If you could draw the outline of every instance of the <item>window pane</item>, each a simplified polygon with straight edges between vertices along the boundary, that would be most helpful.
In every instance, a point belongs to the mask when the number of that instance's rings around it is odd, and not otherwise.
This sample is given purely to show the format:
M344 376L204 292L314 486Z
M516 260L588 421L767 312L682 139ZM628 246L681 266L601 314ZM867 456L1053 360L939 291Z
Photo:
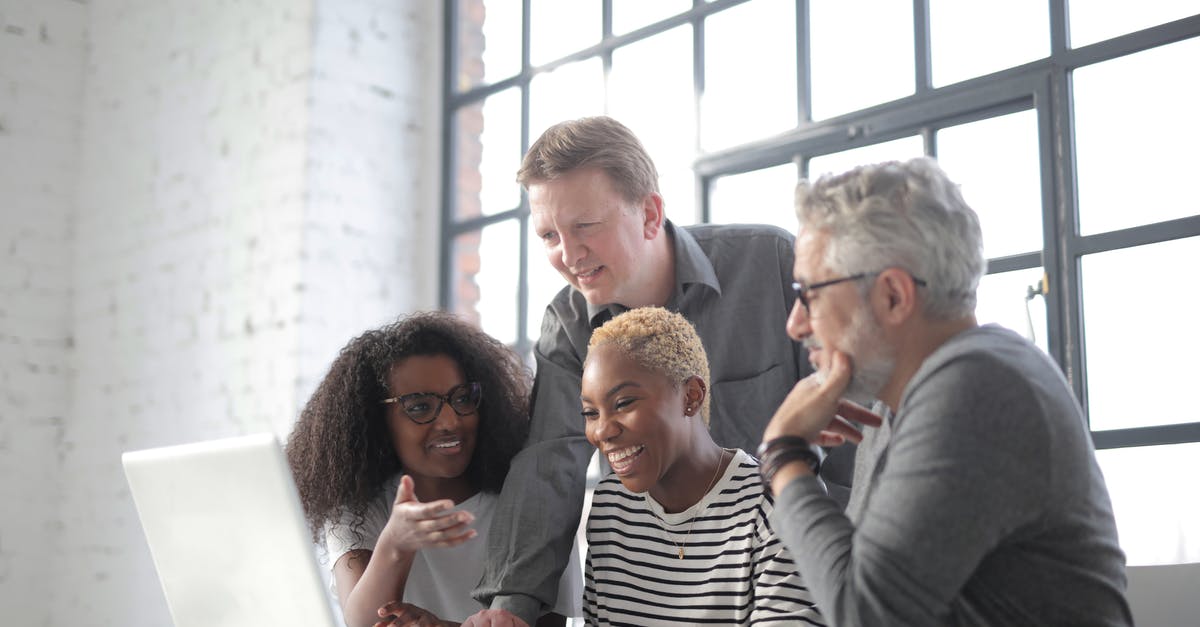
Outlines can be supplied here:
M1200 442L1174 445L1097 450L1097 459L1103 471L1112 501L1120 540L1129 565L1138 565L1200 562L1200 499L1196 498L1195 478L1200 476Z
M520 161L520 93L515 88L498 93L482 102L462 108L456 115L457 141L455 178L456 182L456 217L460 219L481 215L488 215L516 208L520 200L519 186L515 181L515 173Z
M690 166L696 155L694 91L692 76L692 28L684 26L615 50L609 78L610 114L627 126L637 135L654 161L659 173L660 190L666 202L667 216L679 225L696 222L695 203L695 179Z
M612 25L614 34L623 34L662 20L668 17L684 12L691 8L692 4L691 0L654 0L650 2L643 0L612 0Z
M530 143L536 140L549 126L562 121L587 116L604 114L604 92L602 68L599 58L591 58L586 60L562 66L551 72L535 76L530 83ZM520 161L514 162L511 169L514 177ZM513 124L519 125L519 118L513 120Z
M482 84L490 84L519 73L521 60L521 3L508 0L458 0L458 70L455 90L464 91Z
M1013 330L1034 343L1045 352L1049 353L1047 338L1048 331L1045 302L1039 291L1038 284L1043 279L1044 271L1041 267L986 275L982 280L977 291L976 317L980 324L995 323ZM1031 289L1035 295L1030 296Z
M531 227L528 233L528 248L529 252L528 267L529 284L528 289L528 317L526 325L527 337L536 343L541 331L541 324L546 307L563 287L567 287L567 282L551 265L547 257L545 246Z
M1081 233L1090 234L1172 219L1200 213L1200 195L1180 194L1177 187L1163 182L1193 180L1196 174L1195 147L1200 141L1200 80L1186 79L1182 68L1195 68L1200 57L1200 37L1076 70L1073 75L1080 221Z
M955 83L1048 56L1050 49L1049 9L1045 0L1008 0L1002 3L963 2L959 0L930 0L930 28L933 81L934 87Z
M1091 429L1103 430L1200 421L1200 405L1186 401L1187 392L1195 385L1194 348L1200 346L1200 327L1195 324L1196 311L1200 309L1200 292L1192 288L1187 277L1200 267L1200 238L1195 237L1083 256L1081 264L1087 383Z
M895 140L831 154L810 158L808 168L808 179L814 181L824 174L839 174L859 166L893 160L905 160L922 156L924 152L923 140L918 136L911 136Z
M705 150L713 150L773 135L797 127L795 2L791 0L759 0L739 5L712 15L705 21L705 87L702 103L702 141Z
M531 38L530 47L531 62L535 67L598 43L602 36L601 19L601 3L594 0L531 0Z
M810 6L812 77L812 119L825 119L909 95L914 93L915 75L914 67L912 3L889 0L866 0L858 2L846 2L842 0L812 0Z
M1043 249L1041 195L1037 120L1035 112L1030 110L939 130L937 134L937 160L952 180L959 184L966 201L979 215L983 232L985 254L990 258L1035 251Z
M1073 47L1079 47L1127 33L1158 25L1195 14L1199 9L1195 0L1140 0L1136 3L1122 2L1115 0L1068 1L1071 43Z
M798 180L797 167L791 163L739 174L720 177L712 182L710 211L711 223L759 223L776 225L794 234L798 227L794 204L795 190Z
M518 283L518 250L514 243L519 240L519 223L514 218L485 227L482 231L463 234L455 239L453 253L453 310L468 319L478 322L483 330L505 344L512 345L516 340L517 287Z

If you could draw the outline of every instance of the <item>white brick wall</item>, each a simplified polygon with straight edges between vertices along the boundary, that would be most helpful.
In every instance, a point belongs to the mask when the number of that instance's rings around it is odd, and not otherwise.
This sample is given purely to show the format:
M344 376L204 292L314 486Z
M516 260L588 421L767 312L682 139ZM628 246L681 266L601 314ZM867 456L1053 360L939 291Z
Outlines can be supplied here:
M344 0L318 3L308 166L309 199L302 245L302 308L306 333L300 338L301 380L297 390L297 405L302 405L326 371L333 355L354 335L417 309L437 306L437 255L413 255L437 238L439 225L438 168L440 132L427 123L440 115L440 72L441 58L441 3L422 1Z
M440 7L433 2L306 0L245 3L235 0L0 0L0 348L0 496L6 505L0 536L0 612L6 624L167 625L167 614L118 460L124 450L267 430L285 435L303 402L335 353L352 335L406 311L436 306L437 146L439 135Z
M42 624L41 620L19 620L45 616L50 587L52 547L60 529L56 514L57 489L69 398L67 375L70 354L71 224L75 196L84 57L85 6L65 0L6 0L0 3L0 504L0 615L5 624Z

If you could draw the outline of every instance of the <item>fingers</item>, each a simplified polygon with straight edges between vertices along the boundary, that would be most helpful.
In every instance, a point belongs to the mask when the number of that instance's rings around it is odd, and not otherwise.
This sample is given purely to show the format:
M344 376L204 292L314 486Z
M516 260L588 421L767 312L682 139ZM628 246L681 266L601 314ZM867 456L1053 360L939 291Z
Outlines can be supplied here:
M827 430L822 430L811 442L821 447L830 448L843 445L848 439L845 435Z
M407 475L401 477L394 504L398 504L416 501L414 484L412 478Z
M392 601L379 608L376 613L383 618L375 627L399 627L422 626L432 626L440 624L440 619L423 608L410 604L397 601Z
M462 623L462 627L528 627L527 623L515 615L505 610L499 609L485 609L469 617L466 621Z
M431 530L424 532L425 542L426 546L443 548L455 546L462 544L472 539L477 536L477 531L467 526L467 523L461 523L447 528L435 530Z
M407 519L414 520L432 520L454 516L451 511L454 507L453 501L447 498L427 503L422 503L418 501L412 501L405 503L395 503L393 509L402 512Z
M858 404L841 398L838 404L837 409L837 414L845 419L869 426L874 427L880 427L884 419L877 414Z
M823 395L839 398L849 384L853 374L853 368L849 357L839 350L832 350L831 361L820 390Z
M845 441L849 441L856 444L862 441L862 433L853 425L840 416L835 416L826 427L825 431L821 432L823 437L827 432L834 438L841 438Z

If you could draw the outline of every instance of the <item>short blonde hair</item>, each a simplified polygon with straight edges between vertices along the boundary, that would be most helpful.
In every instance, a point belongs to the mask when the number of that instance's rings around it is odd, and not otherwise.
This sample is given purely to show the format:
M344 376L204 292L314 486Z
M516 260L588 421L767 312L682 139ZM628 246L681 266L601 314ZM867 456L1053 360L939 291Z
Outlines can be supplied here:
M701 405L700 414L707 427L709 420L711 390L707 357L700 338L691 323L681 315L659 307L644 307L627 311L613 318L594 331L589 342L589 357L592 349L605 345L614 345L623 353L647 370L662 374L677 386L683 385L691 376L699 377L710 388Z

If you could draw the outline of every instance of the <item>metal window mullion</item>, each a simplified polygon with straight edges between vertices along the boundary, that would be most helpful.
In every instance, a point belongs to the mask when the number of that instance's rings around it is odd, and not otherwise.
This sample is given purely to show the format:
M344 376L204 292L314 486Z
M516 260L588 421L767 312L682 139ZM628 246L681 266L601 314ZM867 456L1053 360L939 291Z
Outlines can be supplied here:
M1113 430L1097 431L1091 432L1095 448L1100 449L1105 449L1144 446L1154 446L1180 444L1187 444L1200 442L1200 422L1160 425Z
M1166 221L1135 226L1119 230L1080 237L1075 248L1079 256L1165 242L1177 239L1200 236L1200 214Z
M986 271L987 274L995 274L1034 268L1043 265L1043 255L1041 250L1034 252L1022 253L988 259Z
M1072 89L1069 70L1060 65L1052 65L1046 87L1048 107L1039 107L1039 128L1049 133L1040 133L1043 163L1043 201L1050 211L1044 211L1044 240L1046 273L1050 282L1047 306L1051 354L1059 361L1084 411L1088 416L1088 403L1080 270L1080 259L1077 251L1078 235L1078 213L1073 122ZM1049 159L1049 171L1045 162Z
M516 216L520 240L518 244L518 266L516 332L516 352L523 356L527 354L530 346L530 339L527 334L529 310L528 302L529 292L529 208L527 195L523 187L519 191L519 203ZM533 76L530 71L531 47L531 0L522 0L522 32L520 100L520 136L519 145L521 154L516 156L519 164L530 145L530 84Z
M922 131L923 127L939 128L945 125L959 124L1031 108L1034 104L1033 93L1038 83L1046 80L1044 72L1013 75L1003 82L992 84L978 84L970 89L959 87L947 88L897 101L885 107L874 108L809 125L768 138L728 149L701 155L694 164L699 175L716 176L747 171L784 163L801 153L807 158L881 142ZM866 136L851 136L851 127L871 129Z
M702 121L703 109L703 97L706 85L705 76L706 61L705 56L705 16L701 14L692 16L693 44L694 146L695 155L702 154L702 134L704 130ZM711 179L704 177L693 167L694 192L696 197L695 217L699 223L708 223L711 219L711 201L709 191L711 187ZM694 0L693 5L695 11L705 0Z
M931 44L929 0L913 0L914 52L915 75L914 80L914 93L921 93L932 89L932 76L931 61L932 55Z
M797 0L795 9L796 15L797 57L796 67L797 77L797 114L798 126L804 126L812 121L812 88L811 77L812 76L810 0Z
M1200 14L1150 27L1077 48L1068 48L1053 58L1069 70L1145 51L1200 36Z
M1055 58L1060 57L1070 48L1069 18L1067 0L1051 0L1048 4L1051 52L1051 57Z
M438 308L445 310L451 308L452 278L451 266L453 245L450 229L456 201L453 192L454 163L457 157L456 142L456 130L454 122L454 109L444 107L442 118L441 198L440 226L438 260ZM442 90L443 104L452 102L454 78L457 72L457 2L447 0L444 4L443 20L443 73Z
M602 65L602 86L603 110L606 115L610 113L611 96L610 81L611 76L614 46L612 44L613 37L612 26L612 0L602 0L601 39L601 49L599 54Z

